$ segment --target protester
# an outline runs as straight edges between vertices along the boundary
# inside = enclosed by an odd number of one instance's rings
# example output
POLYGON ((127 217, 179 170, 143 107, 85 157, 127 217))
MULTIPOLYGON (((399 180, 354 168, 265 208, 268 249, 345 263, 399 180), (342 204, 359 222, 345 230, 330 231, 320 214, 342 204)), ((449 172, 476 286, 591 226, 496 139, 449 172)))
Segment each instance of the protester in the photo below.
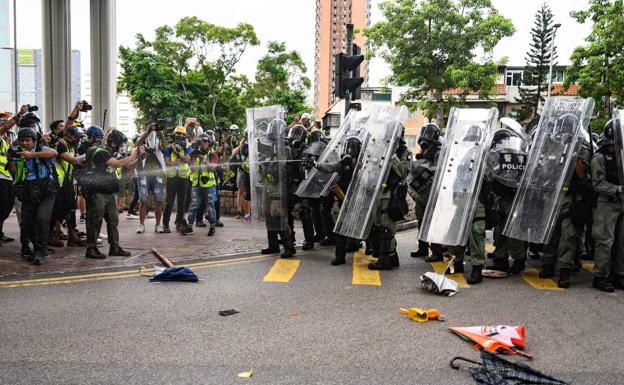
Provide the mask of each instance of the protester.
POLYGON ((147 207, 149 196, 153 197, 155 208, 155 216, 156 222, 154 232, 163 234, 164 230, 161 224, 164 200, 164 182, 166 166, 163 152, 167 146, 167 143, 163 133, 163 128, 153 122, 139 139, 137 145, 143 148, 138 166, 139 196, 140 205, 139 210, 140 220, 140 224, 136 231, 137 233, 141 234, 145 232, 145 221, 147 213, 147 207))

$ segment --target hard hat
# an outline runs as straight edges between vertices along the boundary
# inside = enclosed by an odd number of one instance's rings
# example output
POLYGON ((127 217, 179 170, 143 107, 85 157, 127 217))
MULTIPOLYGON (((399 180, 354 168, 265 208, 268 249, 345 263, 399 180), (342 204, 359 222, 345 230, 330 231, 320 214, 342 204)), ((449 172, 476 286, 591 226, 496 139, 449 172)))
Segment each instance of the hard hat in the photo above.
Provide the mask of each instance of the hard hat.
POLYGON ((182 126, 176 126, 173 132, 175 134, 181 134, 185 135, 187 134, 186 129, 182 126))

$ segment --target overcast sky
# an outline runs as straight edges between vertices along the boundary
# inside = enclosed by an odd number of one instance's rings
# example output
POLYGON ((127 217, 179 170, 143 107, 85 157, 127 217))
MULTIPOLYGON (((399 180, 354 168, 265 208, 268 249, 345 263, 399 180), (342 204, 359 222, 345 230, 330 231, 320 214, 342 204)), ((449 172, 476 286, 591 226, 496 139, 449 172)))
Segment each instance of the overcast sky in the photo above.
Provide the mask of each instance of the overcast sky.
MULTIPOLYGON (((174 0, 117 0, 117 44, 133 46, 136 33, 143 33, 148 39, 154 37, 154 28, 166 24, 173 25, 184 16, 196 16, 209 22, 226 26, 234 26, 242 21, 252 24, 263 45, 249 50, 243 58, 238 70, 253 77, 257 60, 262 56, 266 42, 273 40, 285 41, 289 49, 296 49, 301 53, 307 65, 309 78, 313 80, 315 27, 315 0, 174 0)), ((535 13, 544 0, 493 0, 496 7, 502 14, 512 20, 516 29, 515 35, 500 42, 494 53, 495 60, 507 55, 511 65, 523 65, 535 13)), ((556 39, 560 64, 569 64, 568 59, 574 47, 581 45, 590 28, 590 25, 579 25, 569 15, 570 11, 587 8, 587 0, 551 0, 547 2, 553 10, 556 21, 562 24, 556 39)), ((18 48, 41 48, 41 23, 35 22, 41 18, 41 0, 18 0, 18 48)), ((82 52, 82 73, 89 72, 89 0, 72 0, 72 47, 82 52)), ((372 60, 369 82, 371 86, 380 84, 382 78, 388 75, 388 67, 381 60, 372 60)), ((373 0, 373 23, 383 18, 377 6, 383 0, 373 0)))

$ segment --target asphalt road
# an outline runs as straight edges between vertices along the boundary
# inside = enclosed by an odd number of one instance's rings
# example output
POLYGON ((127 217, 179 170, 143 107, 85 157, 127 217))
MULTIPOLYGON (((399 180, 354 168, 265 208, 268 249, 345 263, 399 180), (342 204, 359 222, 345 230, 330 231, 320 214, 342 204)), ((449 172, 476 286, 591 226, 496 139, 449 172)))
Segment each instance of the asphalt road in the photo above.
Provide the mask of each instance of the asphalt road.
MULTIPOLYGON (((414 233, 404 233, 399 241, 402 268, 381 274, 381 286, 354 285, 352 264, 330 267, 331 249, 296 254, 301 263, 288 283, 262 282, 277 259, 272 257, 221 263, 195 269, 204 282, 196 284, 150 284, 145 277, 92 280, 74 283, 9 288, 0 286, 0 384, 427 384, 472 384, 469 372, 450 369, 449 360, 456 355, 478 359, 478 354, 470 345, 448 331, 446 327, 494 324, 525 325, 527 330, 527 351, 535 356, 529 365, 573 384, 624 384, 624 368, 620 360, 624 355, 624 292, 605 294, 590 288, 590 275, 586 271, 573 278, 573 287, 564 291, 538 290, 519 277, 486 281, 448 298, 425 293, 419 287, 419 276, 432 268, 428 263, 407 256, 416 243, 414 233), (418 324, 398 314, 398 309, 407 306, 438 308, 450 321, 418 324), (236 309, 241 313, 223 318, 218 310, 236 309), (252 378, 237 378, 237 373, 253 369, 252 378)), ((513 356, 512 361, 528 362, 522 357, 513 356)))

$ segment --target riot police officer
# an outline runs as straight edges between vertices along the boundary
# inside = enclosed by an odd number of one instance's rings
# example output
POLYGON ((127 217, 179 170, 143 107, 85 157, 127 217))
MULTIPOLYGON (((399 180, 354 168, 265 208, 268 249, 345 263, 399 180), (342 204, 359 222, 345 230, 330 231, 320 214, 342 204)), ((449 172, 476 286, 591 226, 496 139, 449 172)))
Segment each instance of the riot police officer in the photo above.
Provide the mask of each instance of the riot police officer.
MULTIPOLYGON (((343 202, 345 193, 348 189, 352 179, 353 175, 362 146, 361 140, 356 136, 347 137, 342 145, 341 156, 341 160, 333 163, 325 164, 314 164, 314 167, 323 172, 330 173, 338 173, 338 180, 336 186, 333 187, 332 190, 339 201, 339 206, 343 202)), ((336 246, 335 253, 335 258, 331 261, 331 265, 335 266, 345 264, 346 262, 347 243, 348 239, 342 235, 334 233, 333 238, 336 246)), ((331 205, 333 206, 333 194, 330 194, 332 201, 331 205)))
POLYGON ((604 126, 603 138, 598 149, 591 162, 591 168, 592 182, 597 194, 597 203, 593 215, 593 229, 592 233, 595 245, 595 264, 593 270, 593 279, 592 286, 600 291, 613 292, 615 288, 624 289, 624 236, 623 232, 624 226, 617 226, 624 214, 624 186, 619 177, 616 151, 621 150, 616 147, 615 132, 617 121, 611 120, 604 126), (616 251, 613 255, 613 261, 611 250, 615 243, 616 251))
POLYGON ((304 180, 305 174, 302 159, 304 150, 306 149, 307 135, 306 129, 300 125, 293 126, 288 134, 289 160, 293 161, 288 163, 287 167, 288 183, 288 222, 289 226, 292 231, 292 241, 295 242, 294 221, 294 217, 293 212, 299 204, 299 217, 302 223, 304 235, 304 243, 301 250, 313 250, 315 238, 310 208, 307 199, 303 199, 294 194, 298 186, 304 180))
MULTIPOLYGON (((408 149, 404 140, 404 127, 401 127, 402 131, 399 145, 391 160, 391 169, 385 182, 382 196, 378 207, 375 221, 369 238, 372 242, 373 252, 378 257, 378 261, 367 265, 370 270, 390 270, 399 266, 399 259, 396 249, 396 241, 395 236, 397 229, 397 222, 400 218, 394 215, 390 207, 398 202, 392 199, 395 191, 406 179, 410 171, 410 160, 411 154, 408 149)), ((394 125, 394 122, 389 123, 394 125)))
MULTIPOLYGON (((425 210, 431 190, 431 185, 435 175, 439 152, 441 147, 440 136, 440 130, 437 125, 433 123, 429 123, 422 127, 419 136, 418 141, 421 151, 415 156, 416 160, 413 162, 411 174, 408 178, 412 197, 415 201, 416 205, 416 217, 419 223, 422 224, 425 210)), ((430 244, 419 239, 418 244, 418 250, 411 253, 411 257, 425 257, 428 262, 442 261, 443 257, 443 247, 438 244, 430 244), (432 255, 429 257, 429 249, 431 249, 432 255)))

